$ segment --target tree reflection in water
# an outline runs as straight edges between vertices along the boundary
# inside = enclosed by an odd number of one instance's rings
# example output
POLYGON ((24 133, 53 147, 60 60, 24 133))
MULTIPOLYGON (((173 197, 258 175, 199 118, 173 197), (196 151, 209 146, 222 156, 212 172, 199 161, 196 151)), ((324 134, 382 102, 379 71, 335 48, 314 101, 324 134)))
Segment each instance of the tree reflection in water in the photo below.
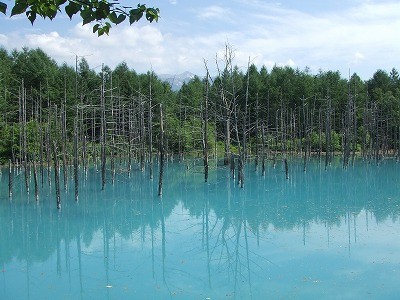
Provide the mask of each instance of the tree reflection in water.
MULTIPOLYGON (((265 176, 251 167, 246 171, 247 185, 243 190, 239 188, 227 169, 219 168, 210 169, 208 184, 203 182, 204 178, 195 165, 187 170, 184 166, 170 162, 166 170, 163 197, 159 198, 156 192, 157 182, 149 181, 147 174, 137 171, 130 176, 123 173, 116 174, 114 184, 101 191, 98 186, 100 174, 93 168, 88 170, 87 176, 79 176, 81 189, 79 202, 75 202, 73 186, 62 194, 62 211, 57 211, 52 188, 43 187, 37 205, 32 195, 26 195, 22 178, 14 173, 15 189, 12 199, 8 200, 6 171, 1 177, 0 232, 0 262, 3 274, 1 297, 20 296, 36 299, 40 293, 68 297, 89 298, 99 292, 99 298, 111 298, 129 296, 175 297, 200 296, 258 298, 268 292, 278 296, 303 295, 325 295, 326 287, 301 294, 290 294, 304 284, 295 281, 310 272, 332 284, 335 264, 347 270, 346 262, 354 267, 356 262, 343 260, 343 250, 348 260, 354 254, 361 255, 376 244, 370 237, 394 235, 387 227, 382 230, 381 224, 399 224, 400 200, 398 171, 399 165, 389 160, 378 166, 359 161, 351 168, 343 170, 340 163, 325 171, 323 164, 311 160, 305 173, 301 162, 290 161, 290 180, 286 180, 282 164, 267 168, 265 176), (324 262, 317 273, 315 264, 322 257, 324 262), (370 231, 372 219, 375 223, 374 231, 370 231)), ((346 284, 337 278, 337 285, 346 284)), ((392 262, 389 252, 387 262, 392 262)))

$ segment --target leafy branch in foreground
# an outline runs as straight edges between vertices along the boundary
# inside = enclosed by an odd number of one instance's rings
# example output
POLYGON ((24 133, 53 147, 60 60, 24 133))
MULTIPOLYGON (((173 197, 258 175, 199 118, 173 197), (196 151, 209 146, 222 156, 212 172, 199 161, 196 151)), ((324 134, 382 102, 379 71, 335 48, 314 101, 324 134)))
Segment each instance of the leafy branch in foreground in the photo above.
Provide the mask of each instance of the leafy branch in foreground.
MULTIPOLYGON (((70 18, 79 13, 83 25, 94 22, 93 29, 93 33, 97 32, 98 36, 109 33, 112 24, 116 25, 128 20, 130 25, 139 21, 144 15, 148 22, 158 21, 160 12, 158 8, 152 7, 148 7, 144 4, 138 4, 135 8, 128 6, 122 6, 118 0, 113 1, 101 0, 15 0, 15 4, 11 9, 11 16, 18 15, 25 13, 30 22, 33 24, 38 16, 52 20, 59 14, 63 9, 70 18)), ((0 1, 0 13, 7 14, 8 7, 6 3, 0 1)))

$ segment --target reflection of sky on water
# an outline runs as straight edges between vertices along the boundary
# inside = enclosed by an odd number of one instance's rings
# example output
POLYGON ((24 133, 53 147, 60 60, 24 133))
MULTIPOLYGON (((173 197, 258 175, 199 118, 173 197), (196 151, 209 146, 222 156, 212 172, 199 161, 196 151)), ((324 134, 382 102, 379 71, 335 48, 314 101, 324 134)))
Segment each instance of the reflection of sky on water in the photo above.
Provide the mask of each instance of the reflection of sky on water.
POLYGON ((0 269, 0 299, 11 299, 80 299, 116 299, 136 297, 150 299, 176 298, 180 299, 263 298, 267 295, 274 298, 394 298, 399 291, 400 251, 399 227, 400 201, 398 170, 400 166, 396 162, 388 161, 376 166, 361 162, 346 170, 334 165, 327 172, 316 163, 310 163, 307 173, 302 172, 302 165, 291 161, 289 181, 285 179, 280 165, 269 168, 265 178, 253 171, 253 165, 247 170, 245 189, 240 189, 224 169, 212 170, 208 184, 204 184, 200 168, 191 164, 187 172, 185 166, 168 165, 162 202, 157 196, 157 182, 147 180, 147 174, 136 172, 130 178, 124 174, 118 176, 115 185, 108 184, 104 193, 100 189, 100 176, 97 172, 89 173, 87 180, 81 179, 81 190, 78 204, 73 199, 73 182, 62 195, 62 211, 56 211, 54 192, 44 187, 37 205, 31 194, 28 198, 24 193, 22 176, 16 177, 13 200, 6 198, 8 176, 4 169, 0 182, 0 269))

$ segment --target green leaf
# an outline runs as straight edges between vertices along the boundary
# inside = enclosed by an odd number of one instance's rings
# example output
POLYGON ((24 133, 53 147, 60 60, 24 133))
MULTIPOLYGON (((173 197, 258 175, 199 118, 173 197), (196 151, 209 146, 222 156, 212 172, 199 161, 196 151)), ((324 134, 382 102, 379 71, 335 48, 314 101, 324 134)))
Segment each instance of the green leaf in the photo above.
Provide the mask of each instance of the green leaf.
POLYGON ((104 33, 107 33, 105 34, 109 35, 109 31, 111 27, 110 23, 106 22, 106 23, 104 27, 104 33))
POLYGON ((53 11, 57 11, 57 7, 53 2, 51 5, 50 3, 49 9, 53 11))
POLYGON ((43 13, 39 12, 41 11, 35 11, 39 14, 43 16, 43 15, 48 17, 52 20, 54 19, 57 14, 57 7, 54 3, 50 3, 50 4, 44 7, 43 9, 43 13))
POLYGON ((16 3, 14 7, 12 9, 11 16, 17 15, 25 12, 28 6, 26 2, 19 2, 17 3, 16 3))
POLYGON ((99 37, 103 35, 104 33, 104 28, 100 27, 98 30, 98 35, 99 37))
POLYGON ((112 5, 107 2, 99 2, 99 4, 93 6, 96 7, 95 13, 96 19, 97 20, 102 20, 106 18, 107 18, 110 13, 110 6, 112 5))
POLYGON ((69 4, 65 7, 65 11, 70 18, 71 20, 72 18, 72 16, 76 14, 81 9, 81 5, 78 4, 74 2, 69 2, 69 4))
POLYGON ((131 10, 130 10, 129 14, 129 18, 130 24, 134 24, 133 23, 138 21, 142 18, 143 14, 143 13, 144 12, 139 9, 133 9, 131 10))
POLYGON ((48 12, 48 16, 50 19, 51 20, 52 20, 56 17, 57 13, 57 11, 55 10, 51 10, 53 11, 48 12))
POLYGON ((118 20, 117 14, 115 12, 111 12, 108 17, 108 18, 112 23, 117 24, 118 20))
POLYGON ((146 12, 146 18, 150 23, 154 20, 158 21, 159 15, 159 11, 156 9, 152 8, 148 8, 146 12))
POLYGON ((100 2, 98 7, 97 11, 101 11, 104 16, 104 19, 110 12, 110 4, 106 2, 100 2))
POLYGON ((118 16, 117 23, 115 24, 120 24, 121 23, 126 19, 126 15, 125 14, 121 14, 118 16))
POLYGON ((36 18, 36 13, 33 11, 29 11, 27 12, 26 13, 27 17, 30 21, 32 25, 33 25, 36 18))
POLYGON ((94 34, 97 30, 98 32, 98 30, 100 26, 100 24, 95 24, 93 27, 93 32, 94 34))
POLYGON ((82 10, 80 14, 82 18, 83 21, 83 25, 87 24, 95 20, 95 17, 91 9, 89 8, 85 8, 87 9, 82 10))
POLYGON ((57 0, 55 1, 58 7, 64 4, 67 0, 57 0))
POLYGON ((0 12, 4 14, 6 14, 7 6, 8 5, 2 2, 0 2, 0 12))
POLYGON ((111 22, 115 24, 119 24, 123 22, 126 18, 126 15, 122 13, 117 16, 118 15, 114 12, 113 12, 109 14, 108 18, 111 22))
POLYGON ((140 12, 145 12, 146 10, 146 6, 144 5, 138 4, 137 8, 138 6, 138 10, 142 11, 140 12))
POLYGON ((108 12, 105 11, 101 9, 96 9, 95 13, 94 13, 96 20, 102 20, 106 18, 108 16, 108 12))

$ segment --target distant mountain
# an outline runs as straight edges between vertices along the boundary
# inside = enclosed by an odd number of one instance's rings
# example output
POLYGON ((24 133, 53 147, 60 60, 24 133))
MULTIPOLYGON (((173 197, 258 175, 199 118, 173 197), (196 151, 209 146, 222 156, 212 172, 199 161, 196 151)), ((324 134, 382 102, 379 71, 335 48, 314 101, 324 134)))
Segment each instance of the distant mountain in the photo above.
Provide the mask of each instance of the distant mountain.
POLYGON ((195 77, 195 74, 187 71, 186 72, 179 74, 174 75, 168 74, 159 74, 158 77, 160 80, 168 82, 171 86, 172 90, 176 91, 180 89, 184 82, 185 83, 186 83, 195 77))

